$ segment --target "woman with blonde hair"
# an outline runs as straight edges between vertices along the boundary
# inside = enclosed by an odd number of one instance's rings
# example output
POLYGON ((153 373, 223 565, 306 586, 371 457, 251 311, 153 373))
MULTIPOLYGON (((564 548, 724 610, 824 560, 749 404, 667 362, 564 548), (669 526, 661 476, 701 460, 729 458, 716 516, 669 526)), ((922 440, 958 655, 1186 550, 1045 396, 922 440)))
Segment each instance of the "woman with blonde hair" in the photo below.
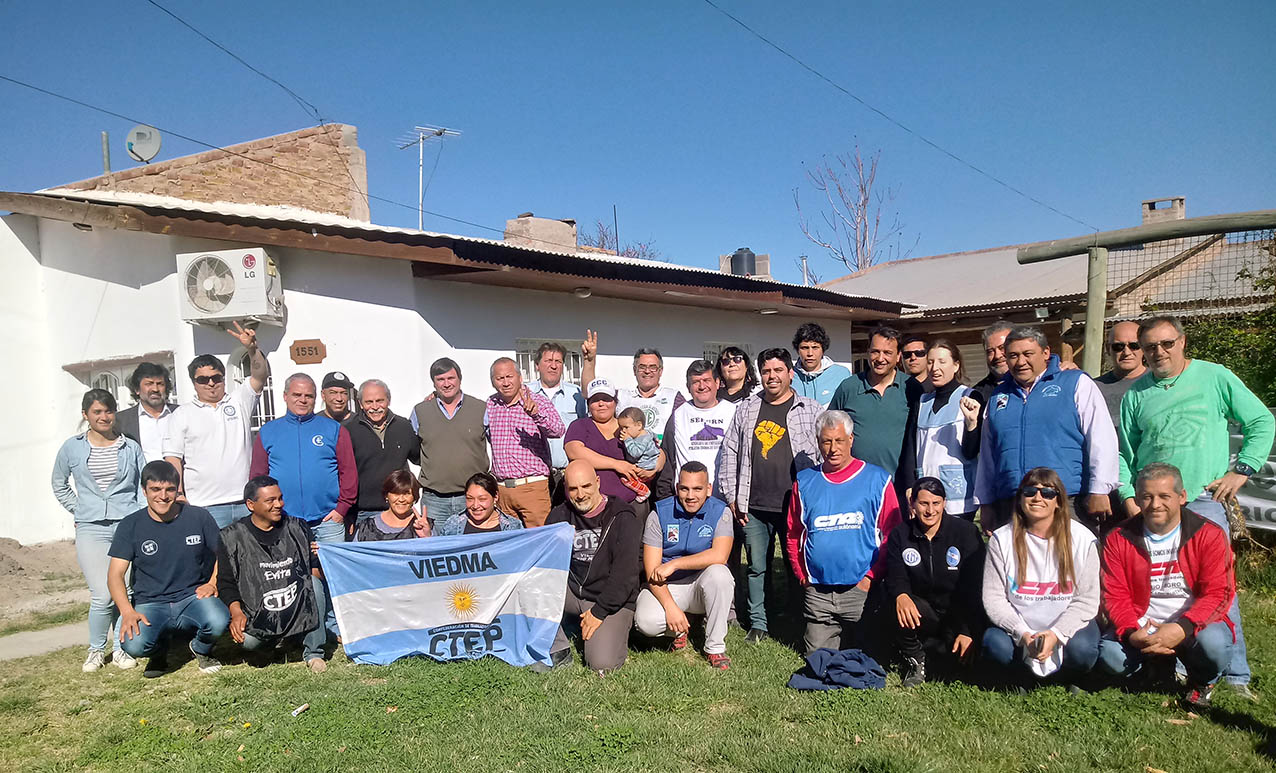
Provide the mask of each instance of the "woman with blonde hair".
POLYGON ((982 593, 985 610, 991 624, 983 636, 982 658, 991 666, 1015 670, 1033 681, 1055 676, 1074 685, 1076 678, 1092 669, 1098 657, 1099 631, 1095 618, 1100 606, 1100 569, 1097 541, 1092 532, 1071 517, 1067 494, 1058 475, 1050 468, 1038 467, 1026 473, 1017 491, 1013 519, 994 532, 987 547, 982 593))

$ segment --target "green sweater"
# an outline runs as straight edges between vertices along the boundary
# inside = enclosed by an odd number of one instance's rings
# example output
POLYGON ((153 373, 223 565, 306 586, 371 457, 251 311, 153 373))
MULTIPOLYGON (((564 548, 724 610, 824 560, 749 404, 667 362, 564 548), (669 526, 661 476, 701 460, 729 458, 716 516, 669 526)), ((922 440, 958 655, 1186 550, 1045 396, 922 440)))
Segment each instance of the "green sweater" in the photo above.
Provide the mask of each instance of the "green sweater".
POLYGON ((1191 360, 1178 378, 1156 379, 1151 370, 1135 381, 1121 401, 1119 428, 1120 450, 1120 495, 1125 498, 1134 497, 1133 480, 1139 469, 1152 462, 1170 463, 1180 469, 1189 502, 1199 496, 1208 484, 1221 477, 1229 470, 1230 458, 1229 420, 1240 423, 1244 439, 1237 459, 1257 469, 1264 465, 1276 439, 1276 421, 1260 400, 1227 368, 1207 361, 1191 360))

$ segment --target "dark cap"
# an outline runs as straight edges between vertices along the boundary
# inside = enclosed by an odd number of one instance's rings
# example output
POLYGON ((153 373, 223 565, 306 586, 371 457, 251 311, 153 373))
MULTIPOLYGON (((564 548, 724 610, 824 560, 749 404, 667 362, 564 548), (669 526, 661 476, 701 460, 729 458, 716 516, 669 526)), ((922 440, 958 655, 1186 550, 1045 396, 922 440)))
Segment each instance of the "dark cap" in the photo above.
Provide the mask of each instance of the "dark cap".
POLYGON ((349 379, 344 372, 338 371, 328 373, 323 377, 321 389, 326 389, 332 387, 342 387, 349 390, 353 389, 354 385, 349 379))

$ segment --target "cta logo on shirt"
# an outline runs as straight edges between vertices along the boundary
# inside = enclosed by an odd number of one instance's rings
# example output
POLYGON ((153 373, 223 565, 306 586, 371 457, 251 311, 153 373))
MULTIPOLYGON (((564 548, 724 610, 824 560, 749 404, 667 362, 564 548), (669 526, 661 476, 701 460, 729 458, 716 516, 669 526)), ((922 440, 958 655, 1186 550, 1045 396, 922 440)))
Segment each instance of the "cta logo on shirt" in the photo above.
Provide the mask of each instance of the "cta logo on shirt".
POLYGON ((155 555, 158 551, 158 544, 153 540, 145 540, 140 547, 141 551, 144 555, 151 556, 155 555))
POLYGON ((862 528, 865 518, 862 512, 845 513, 817 516, 812 523, 813 528, 833 530, 856 529, 862 528))
POLYGON ((914 567, 920 564, 921 557, 919 551, 911 547, 904 550, 902 554, 902 559, 907 566, 914 567))
POLYGON ((315 434, 311 439, 312 445, 318 447, 322 447, 324 444, 324 437, 320 434, 315 434))
POLYGON ((202 544, 202 535, 198 534, 193 534, 185 536, 185 544, 189 546, 196 546, 202 544))

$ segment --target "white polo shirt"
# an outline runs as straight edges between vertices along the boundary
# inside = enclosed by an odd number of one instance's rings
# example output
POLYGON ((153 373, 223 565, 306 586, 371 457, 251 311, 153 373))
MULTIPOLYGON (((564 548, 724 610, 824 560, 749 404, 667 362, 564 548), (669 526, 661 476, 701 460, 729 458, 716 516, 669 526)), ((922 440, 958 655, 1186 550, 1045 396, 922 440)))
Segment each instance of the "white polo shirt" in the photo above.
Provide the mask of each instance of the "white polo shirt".
POLYGON ((138 414, 139 438, 145 460, 149 463, 163 458, 163 441, 167 434, 167 426, 175 408, 166 404, 159 418, 154 417, 139 404, 134 409, 138 414))
POLYGON ((250 470, 252 446, 251 417, 260 393, 253 390, 250 380, 246 379, 223 397, 215 406, 195 400, 182 405, 170 416, 163 444, 163 455, 182 458, 185 493, 190 504, 197 506, 208 506, 241 501, 250 470))

